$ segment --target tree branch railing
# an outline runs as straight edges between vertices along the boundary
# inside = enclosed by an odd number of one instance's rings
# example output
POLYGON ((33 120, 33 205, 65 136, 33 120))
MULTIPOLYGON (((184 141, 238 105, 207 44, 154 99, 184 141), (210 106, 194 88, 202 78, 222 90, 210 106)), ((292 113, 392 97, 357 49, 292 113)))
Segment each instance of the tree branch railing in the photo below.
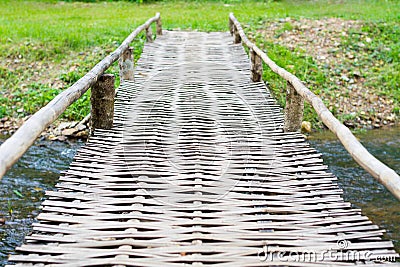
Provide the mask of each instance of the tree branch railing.
MULTIPOLYGON (((309 90, 297 77, 278 65, 272 60, 265 53, 249 40, 239 22, 231 12, 229 18, 230 33, 234 36, 234 43, 243 43, 250 49, 251 53, 254 53, 262 59, 271 70, 287 81, 289 86, 295 89, 295 94, 299 95, 309 103, 310 103, 322 121, 338 138, 342 144, 356 162, 369 173, 379 182, 387 188, 396 198, 400 200, 400 177, 396 172, 374 157, 368 151, 356 138, 349 129, 338 120, 329 110, 324 104, 321 99, 309 90)), ((257 61, 252 59, 252 72, 259 68, 254 65, 257 61)), ((252 76, 259 77, 252 73, 252 76)), ((250 55, 254 58, 256 55, 250 55)), ((298 103, 294 103, 299 107, 298 103)))
POLYGON ((147 32, 146 36, 149 41, 151 32, 151 28, 152 23, 156 22, 157 35, 162 35, 162 26, 160 12, 155 16, 149 19, 143 24, 138 27, 126 38, 118 48, 102 60, 85 75, 70 87, 58 95, 52 100, 33 115, 9 138, 0 146, 0 180, 4 175, 8 171, 29 148, 46 128, 51 124, 73 103, 78 99, 90 88, 96 85, 107 69, 115 62, 119 60, 121 78, 122 82, 129 79, 133 79, 133 67, 132 52, 129 47, 131 42, 144 30, 147 32))

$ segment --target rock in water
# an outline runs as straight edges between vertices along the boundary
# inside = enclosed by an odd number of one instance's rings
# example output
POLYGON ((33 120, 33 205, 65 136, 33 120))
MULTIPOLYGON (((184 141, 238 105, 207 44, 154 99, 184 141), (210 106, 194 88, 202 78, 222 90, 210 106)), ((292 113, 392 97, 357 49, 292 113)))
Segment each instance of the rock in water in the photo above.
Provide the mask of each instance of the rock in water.
POLYGON ((302 121, 301 128, 302 131, 304 132, 311 133, 312 129, 312 126, 310 122, 306 121, 302 121))

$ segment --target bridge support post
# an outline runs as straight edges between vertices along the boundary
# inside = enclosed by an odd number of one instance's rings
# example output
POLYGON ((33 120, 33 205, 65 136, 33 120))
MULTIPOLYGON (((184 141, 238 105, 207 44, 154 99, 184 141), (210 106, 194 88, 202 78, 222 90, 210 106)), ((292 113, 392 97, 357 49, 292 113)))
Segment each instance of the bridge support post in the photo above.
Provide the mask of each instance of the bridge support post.
POLYGON ((153 42, 152 30, 151 26, 150 26, 146 28, 146 41, 149 42, 153 42))
POLYGON ((251 80, 254 82, 260 82, 262 81, 263 67, 262 63, 262 58, 252 49, 250 49, 251 68, 251 80))
POLYGON ((284 130, 286 132, 298 132, 301 130, 301 126, 303 117, 304 103, 304 99, 297 92, 290 82, 287 82, 285 115, 284 130))
POLYGON ((92 136, 94 129, 111 129, 113 125, 114 109, 114 103, 115 89, 114 87, 115 79, 114 75, 110 74, 103 74, 91 88, 91 115, 90 132, 92 136))
POLYGON ((126 80, 129 80, 134 81, 134 66, 133 49, 132 47, 128 47, 122 54, 119 59, 120 76, 121 84, 126 80))
POLYGON ((229 20, 229 30, 231 35, 233 35, 234 31, 234 24, 232 20, 231 19, 230 17, 229 20))
POLYGON ((242 39, 241 41, 241 37, 236 26, 233 27, 234 39, 234 43, 237 44, 241 43, 242 39))
POLYGON ((161 16, 156 22, 156 34, 158 35, 162 35, 162 25, 161 16))

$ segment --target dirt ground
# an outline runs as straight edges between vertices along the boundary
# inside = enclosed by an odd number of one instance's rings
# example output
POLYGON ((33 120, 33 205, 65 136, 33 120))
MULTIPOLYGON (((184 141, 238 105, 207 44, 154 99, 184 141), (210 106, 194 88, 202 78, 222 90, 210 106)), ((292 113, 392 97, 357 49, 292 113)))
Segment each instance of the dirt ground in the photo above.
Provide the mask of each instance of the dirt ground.
MULTIPOLYGON (((268 40, 286 47, 293 51, 299 51, 313 57, 319 68, 323 70, 326 74, 330 84, 336 85, 334 89, 328 88, 321 90, 320 97, 330 103, 328 109, 333 110, 345 117, 344 122, 347 126, 354 128, 378 128, 387 125, 394 125, 396 120, 396 115, 392 112, 394 107, 394 101, 386 96, 378 96, 376 88, 371 88, 366 85, 365 69, 369 68, 371 63, 360 68, 355 68, 352 63, 355 62, 363 62, 365 55, 359 54, 343 46, 341 42, 343 37, 347 37, 350 29, 361 31, 361 23, 357 21, 345 20, 334 18, 330 18, 318 20, 285 18, 274 22, 268 23, 268 29, 260 31, 263 36, 268 40), (283 25, 289 25, 288 29, 282 32, 283 25)), ((362 41, 356 44, 361 47, 372 41, 365 32, 362 41)), ((374 64, 383 64, 383 62, 377 62, 374 64)))

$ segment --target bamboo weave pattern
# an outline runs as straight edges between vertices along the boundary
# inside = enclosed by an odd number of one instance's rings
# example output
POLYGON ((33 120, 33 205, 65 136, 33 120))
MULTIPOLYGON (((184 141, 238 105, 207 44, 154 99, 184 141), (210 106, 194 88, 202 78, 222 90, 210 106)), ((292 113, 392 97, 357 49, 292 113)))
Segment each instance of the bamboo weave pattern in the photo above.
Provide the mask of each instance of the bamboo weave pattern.
POLYGON ((33 232, 10 260, 20 266, 295 266, 385 264, 379 256, 397 257, 392 243, 381 239, 383 231, 342 198, 335 176, 328 172, 318 153, 298 133, 282 133, 283 115, 264 84, 251 82, 249 60, 241 45, 235 45, 229 33, 166 32, 152 43, 146 44, 135 74, 136 82, 126 82, 119 88, 115 109, 114 126, 112 130, 97 130, 94 137, 78 151, 69 169, 61 176, 55 192, 47 192, 48 199, 43 203, 43 210, 34 226, 33 232), (344 258, 353 252, 356 259, 344 258))

